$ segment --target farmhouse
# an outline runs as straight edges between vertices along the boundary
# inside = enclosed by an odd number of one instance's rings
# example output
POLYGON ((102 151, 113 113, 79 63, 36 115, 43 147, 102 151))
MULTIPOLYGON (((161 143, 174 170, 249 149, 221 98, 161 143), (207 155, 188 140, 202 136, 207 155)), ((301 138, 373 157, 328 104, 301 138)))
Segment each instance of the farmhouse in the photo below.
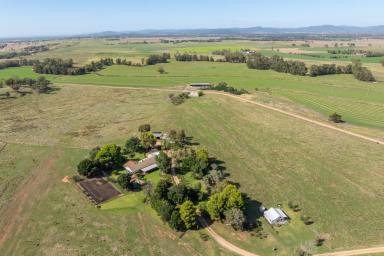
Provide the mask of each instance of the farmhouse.
POLYGON ((157 168, 158 166, 155 155, 152 155, 140 161, 135 161, 131 160, 124 164, 124 167, 128 172, 133 174, 134 173, 140 172, 147 173, 157 168))
POLYGON ((211 85, 210 83, 191 83, 190 86, 194 88, 204 89, 208 89, 212 86, 211 85))
POLYGON ((264 212, 264 216, 268 222, 272 225, 278 225, 285 224, 288 220, 288 216, 279 208, 271 208, 265 211, 264 212))

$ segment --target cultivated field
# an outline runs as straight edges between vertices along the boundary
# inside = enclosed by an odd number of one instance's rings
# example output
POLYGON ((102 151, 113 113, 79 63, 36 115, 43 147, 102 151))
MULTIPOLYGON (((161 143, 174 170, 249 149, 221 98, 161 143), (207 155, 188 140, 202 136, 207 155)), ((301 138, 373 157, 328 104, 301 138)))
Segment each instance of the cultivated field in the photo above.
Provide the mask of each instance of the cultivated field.
MULTIPOLYGON (((269 207, 281 203, 286 210, 288 201, 293 200, 298 201, 303 213, 313 218, 315 222, 312 226, 304 226, 298 216, 288 211, 293 223, 276 231, 264 224, 265 239, 261 240, 249 233, 234 233, 222 224, 215 224, 215 230, 230 241, 248 250, 266 255, 291 255, 300 244, 314 239, 319 234, 326 234, 328 238, 321 251, 379 245, 384 239, 383 203, 383 147, 378 145, 297 120, 287 116, 219 95, 209 95, 196 99, 191 99, 179 106, 172 105, 167 99, 168 92, 78 85, 60 85, 59 90, 47 95, 30 95, 20 98, 1 101, 0 140, 9 143, 0 154, 0 175, 3 193, 1 207, 9 201, 12 208, 6 207, 1 208, 2 218, 0 225, 5 225, 14 213, 18 213, 17 223, 7 230, 7 238, 0 251, 20 255, 77 255, 82 254, 103 255, 107 254, 126 255, 229 255, 212 240, 204 241, 201 236, 202 231, 188 232, 181 238, 160 221, 153 210, 137 197, 121 197, 121 203, 112 201, 102 209, 96 209, 73 184, 61 182, 63 176, 75 174, 78 161, 84 157, 90 148, 107 143, 121 143, 135 132, 138 125, 150 122, 155 130, 168 130, 175 127, 182 128, 205 148, 225 163, 230 180, 241 184, 240 189, 254 199, 269 207), (117 209, 117 205, 127 205, 127 208, 117 209), (272 251, 273 247, 279 248, 277 252, 272 251)), ((311 79, 293 77, 276 73, 255 71, 255 80, 272 79, 268 87, 275 88, 278 93, 284 82, 292 89, 309 88, 326 98, 326 90, 315 83, 294 87, 294 79, 311 79), (280 75, 288 80, 280 82, 280 75)), ((326 84, 341 98, 354 99, 364 89, 363 85, 347 77, 335 78, 334 83, 326 84), (345 96, 341 94, 348 89, 351 93, 345 96)), ((242 81, 245 72, 251 72, 238 66, 222 64, 205 71, 191 63, 187 65, 193 77, 188 79, 215 77, 215 70, 223 68, 229 72, 234 67, 239 67, 239 74, 227 82, 242 81)), ((164 88, 184 83, 176 78, 158 78, 159 86, 164 88)), ((101 71, 123 73, 128 80, 132 77, 130 68, 114 67, 101 71)), ((261 85, 249 81, 237 86, 250 89, 261 85)), ((172 69, 177 65, 172 63, 165 66, 171 74, 187 68, 183 65, 178 71, 172 69)), ((374 87, 378 91, 368 97, 374 102, 379 101, 380 87, 374 87)), ((141 68, 144 80, 146 72, 155 73, 153 68, 141 68)), ((148 85, 155 86, 154 73, 148 85)), ((250 216, 254 216, 257 209, 251 208, 250 216)), ((322 83, 330 78, 317 79, 322 83)), ((155 180, 159 177, 148 177, 155 180)))

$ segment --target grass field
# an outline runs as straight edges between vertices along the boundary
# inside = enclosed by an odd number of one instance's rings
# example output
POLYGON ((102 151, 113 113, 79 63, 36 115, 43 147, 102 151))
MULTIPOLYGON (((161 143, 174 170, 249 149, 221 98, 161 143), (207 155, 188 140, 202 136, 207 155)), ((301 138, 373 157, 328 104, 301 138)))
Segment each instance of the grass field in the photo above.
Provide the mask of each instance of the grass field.
POLYGON ((196 99, 191 99, 179 106, 174 106, 166 100, 167 93, 113 88, 77 86, 65 86, 51 95, 36 95, 0 102, 2 117, 0 125, 0 140, 10 143, 0 155, 0 161, 8 164, 0 167, 1 180, 5 180, 7 185, 1 188, 5 193, 4 202, 12 195, 14 186, 29 175, 37 175, 46 159, 54 159, 47 171, 49 178, 30 195, 30 199, 20 212, 21 221, 10 234, 10 238, 1 249, 18 255, 55 254, 76 255, 90 253, 94 255, 114 254, 119 255, 168 255, 176 252, 180 255, 228 255, 211 240, 204 242, 200 236, 200 232, 188 232, 181 239, 160 221, 153 210, 140 202, 140 196, 129 194, 105 204, 103 210, 94 208, 74 185, 61 182, 62 176, 75 174, 77 162, 87 154, 89 148, 107 143, 121 143, 135 132, 139 124, 151 123, 154 130, 168 130, 175 127, 182 128, 213 155, 225 162, 229 179, 240 184, 240 189, 253 199, 261 202, 267 207, 282 204, 285 209, 289 200, 299 201, 303 213, 312 217, 316 223, 306 227, 295 217, 290 225, 282 228, 278 234, 265 225, 264 231, 269 235, 265 241, 246 233, 235 234, 222 225, 215 226, 217 231, 232 242, 250 250, 268 255, 288 255, 303 242, 312 241, 317 234, 327 234, 329 238, 321 250, 361 247, 380 244, 383 240, 384 221, 381 213, 384 209, 382 202, 384 191, 381 182, 384 175, 382 168, 384 150, 381 146, 328 130, 221 96, 209 95, 196 99), (15 172, 9 159, 20 169, 15 172), (272 252, 273 246, 279 249, 277 254, 272 252))
MULTIPOLYGON (((349 123, 374 128, 384 129, 384 82, 374 83, 376 84, 359 82, 350 75, 339 75, 316 77, 301 77, 269 71, 250 70, 243 64, 215 63, 204 62, 184 63, 171 62, 163 65, 168 74, 160 75, 157 71, 158 65, 145 67, 112 66, 94 74, 89 74, 82 76, 46 76, 56 83, 92 84, 105 85, 139 87, 166 87, 183 86, 192 82, 216 82, 224 81, 235 87, 246 89, 255 94, 255 88, 273 96, 282 97, 323 114, 325 118, 334 112, 338 112, 349 123)), ((0 78, 7 78, 13 75, 34 77, 38 76, 29 67, 0 70, 0 78)))

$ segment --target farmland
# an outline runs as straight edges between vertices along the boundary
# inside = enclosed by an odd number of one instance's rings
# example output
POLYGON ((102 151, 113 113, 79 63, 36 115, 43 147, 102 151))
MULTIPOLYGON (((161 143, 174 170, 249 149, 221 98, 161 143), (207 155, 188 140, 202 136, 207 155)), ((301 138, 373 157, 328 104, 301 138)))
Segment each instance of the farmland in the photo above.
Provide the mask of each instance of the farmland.
MULTIPOLYGON (((224 81, 235 87, 245 89, 254 94, 266 94, 288 100, 322 114, 325 120, 328 115, 334 112, 340 113, 347 123, 378 129, 384 128, 384 82, 372 84, 357 81, 352 75, 334 75, 318 77, 303 77, 283 74, 271 71, 250 70, 243 64, 199 62, 185 63, 179 63, 172 60, 169 64, 162 64, 167 73, 160 75, 157 71, 158 66, 135 67, 119 66, 112 66, 98 72, 81 76, 56 76, 48 75, 47 78, 58 84, 84 84, 157 88, 186 86, 186 84, 198 81, 218 83, 224 81)), ((13 75, 17 75, 21 77, 38 77, 29 67, 0 69, 0 78, 7 78, 13 75)))
MULTIPOLYGON (((218 233, 238 246, 263 255, 272 255, 272 247, 278 247, 278 255, 291 255, 302 242, 312 241, 319 234, 326 234, 329 238, 320 251, 356 248, 379 244, 383 239, 383 220, 369 216, 381 216, 383 189, 381 185, 384 150, 381 146, 309 124, 275 112, 269 111, 218 95, 206 95, 201 98, 189 100, 180 106, 174 106, 167 99, 167 92, 99 86, 67 85, 62 80, 54 94, 44 95, 30 95, 16 99, 0 101, 2 117, 0 121, 0 140, 9 143, 0 155, 0 178, 6 185, 0 189, 5 192, 1 199, 3 205, 16 193, 14 187, 27 190, 31 186, 35 189, 21 209, 16 208, 19 214, 19 224, 9 231, 9 238, 2 247, 3 251, 22 255, 51 254, 76 255, 90 253, 97 256, 111 253, 122 255, 129 252, 133 255, 173 254, 176 250, 179 254, 212 255, 230 255, 211 239, 204 241, 201 237, 201 231, 189 231, 181 239, 167 227, 150 207, 142 203, 142 194, 128 194, 97 209, 88 202, 72 183, 62 183, 62 177, 75 175, 77 162, 84 157, 90 148, 107 143, 123 143, 126 138, 136 133, 136 128, 143 123, 151 123, 155 130, 168 130, 174 127, 182 128, 212 154, 224 162, 230 180, 240 184, 240 189, 254 199, 270 207, 281 203, 285 209, 290 199, 299 202, 302 212, 312 217, 316 223, 306 227, 293 212, 289 212, 292 222, 277 233, 262 221, 267 238, 261 240, 247 232, 235 233, 220 223, 213 226, 218 233), (31 176, 43 178, 41 183, 34 181, 28 182, 31 176)), ((352 100, 364 86, 351 78, 348 83, 343 83, 345 76, 334 80, 333 89, 350 90, 352 100)), ((268 78, 275 77, 276 88, 281 75, 293 81, 298 78, 271 72, 254 71, 258 76, 268 78)), ((100 72, 126 73, 135 68, 114 66, 100 72)), ((168 83, 160 76, 158 88, 173 87, 185 82, 168 83)), ((192 63, 188 63, 191 72, 201 72, 204 76, 204 71, 192 63)), ((220 64, 228 71, 233 67, 242 67, 234 64, 220 64)), ((155 73, 153 67, 144 67, 142 72, 155 73)), ((171 73, 175 63, 164 65, 171 73)), ((205 71, 209 77, 215 77, 213 71, 205 71)), ((156 86, 152 76, 148 86, 156 86)), ((254 86, 250 81, 248 87, 240 85, 250 90, 254 86)), ((158 180, 155 173, 147 179, 158 180)), ((256 209, 252 208, 248 214, 254 216, 256 209)), ((57 81, 73 77, 55 77, 57 81)), ((127 75, 127 84, 132 76, 127 75)), ((244 68, 241 72, 251 72, 244 68)), ((86 79, 88 75, 77 78, 86 79)))
MULTIPOLYGON (((377 57, 359 57, 378 79, 377 83, 358 82, 352 75, 334 75, 314 77, 290 75, 269 70, 253 70, 242 64, 215 62, 178 62, 172 57, 176 52, 210 55, 216 50, 228 49, 234 51, 245 49, 255 50, 267 56, 278 55, 285 58, 304 61, 307 65, 326 63, 345 64, 357 57, 350 55, 334 57, 327 50, 349 49, 348 43, 354 43, 356 49, 383 52, 383 39, 340 41, 271 41, 225 40, 218 42, 188 42, 162 43, 159 38, 129 38, 125 39, 69 39, 51 41, 56 45, 50 50, 26 57, 30 59, 59 58, 73 58, 77 67, 102 58, 126 58, 134 63, 140 63, 151 54, 171 53, 172 59, 167 63, 141 67, 114 65, 82 76, 43 75, 53 83, 54 90, 48 94, 33 93, 21 96, 13 92, 11 88, 0 88, 0 93, 7 91, 18 97, 0 98, 0 227, 4 228, 0 240, 5 239, 0 250, 8 255, 106 255, 187 255, 231 255, 202 230, 179 233, 172 231, 144 201, 144 192, 123 192, 122 196, 101 205, 100 209, 95 208, 78 189, 72 179, 69 183, 63 182, 63 177, 77 175, 77 165, 93 147, 111 143, 122 145, 128 137, 137 134, 137 126, 149 122, 154 130, 167 131, 176 127, 184 130, 192 139, 224 163, 229 180, 240 186, 240 190, 254 200, 247 209, 246 215, 254 221, 261 220, 263 230, 256 232, 236 232, 222 223, 216 223, 212 226, 217 233, 238 247, 263 255, 294 255, 300 245, 313 242, 319 236, 326 237, 325 244, 313 252, 324 252, 380 245, 384 239, 383 203, 383 146, 369 142, 222 95, 206 93, 203 97, 189 99, 177 107, 168 100, 168 94, 181 92, 187 84, 197 82, 219 83, 223 81, 236 88, 249 91, 242 98, 265 104, 329 124, 328 117, 333 112, 340 114, 346 122, 334 126, 380 139, 384 137, 384 70, 377 57), (290 224, 282 227, 273 228, 260 218, 257 206, 261 203, 268 207, 281 205, 291 218, 290 224), (302 213, 314 219, 314 224, 307 226, 299 219, 302 213), (301 212, 297 213, 288 208, 289 200, 300 204, 301 212), (162 74, 158 71, 160 66, 166 71, 162 74)), ((0 69, 0 80, 16 76, 35 78, 41 76, 28 67, 0 69)), ((155 184, 161 179, 160 171, 155 171, 144 178, 155 184)), ((189 174, 181 178, 188 183, 197 182, 189 174)))

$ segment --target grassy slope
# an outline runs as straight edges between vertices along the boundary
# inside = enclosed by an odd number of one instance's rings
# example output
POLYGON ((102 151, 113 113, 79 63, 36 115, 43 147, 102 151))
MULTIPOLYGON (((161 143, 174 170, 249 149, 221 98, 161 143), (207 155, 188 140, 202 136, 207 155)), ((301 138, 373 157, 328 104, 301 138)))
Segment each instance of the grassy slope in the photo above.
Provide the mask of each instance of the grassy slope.
MULTIPOLYGON (((1 127, 0 139, 15 142, 24 142, 34 144, 54 144, 75 147, 90 147, 110 142, 121 142, 135 131, 140 123, 152 123, 155 130, 182 127, 213 154, 226 163, 231 180, 241 183, 241 190, 268 206, 272 206, 281 203, 285 206, 289 200, 299 200, 304 213, 315 219, 315 224, 309 227, 292 224, 276 236, 268 227, 269 240, 260 240, 247 234, 241 234, 241 240, 226 228, 219 225, 216 229, 233 242, 255 251, 270 253, 273 246, 277 246, 281 252, 291 252, 302 242, 313 239, 316 233, 327 233, 331 236, 326 248, 338 248, 374 245, 383 241, 382 196, 384 192, 380 181, 383 177, 383 147, 297 121, 297 120, 219 96, 208 96, 198 99, 192 99, 177 108, 166 101, 166 94, 158 92, 137 92, 121 89, 80 87, 66 87, 52 95, 29 96, 12 101, 1 102, 2 113, 5 117, 1 127)), ((202 254, 218 254, 215 244, 201 242, 198 233, 189 234, 180 241, 174 239, 172 234, 146 206, 140 204, 126 210, 99 211, 89 205, 81 194, 68 184, 61 183, 61 176, 74 174, 76 162, 86 154, 84 150, 66 149, 55 165, 58 173, 52 180, 54 185, 51 192, 40 199, 27 216, 26 227, 21 230, 17 238, 5 245, 5 249, 23 254, 68 252, 72 254, 91 251, 98 256, 115 250, 122 252, 131 249, 132 254, 165 254, 175 250, 189 254, 193 249, 202 254), (97 251, 92 248, 97 244, 97 251)))
MULTIPOLYGON (((266 91, 273 96, 284 97, 317 111, 327 116, 331 113, 336 112, 340 113, 348 123, 377 128, 384 128, 384 90, 383 83, 371 84, 357 81, 350 75, 340 75, 317 77, 301 77, 278 73, 273 71, 267 71, 249 70, 244 64, 214 63, 180 63, 173 62, 162 65, 168 73, 160 76, 157 71, 158 66, 152 66, 140 68, 136 67, 112 66, 97 73, 80 76, 47 76, 53 81, 59 83, 68 83, 91 84, 140 87, 163 87, 183 85, 193 82, 216 82, 225 81, 234 86, 247 89, 252 92, 257 88, 262 91, 266 91)), ((0 78, 5 78, 15 74, 22 76, 37 76, 28 68, 5 69, 0 71, 0 78)))
MULTIPOLYGON (((50 179, 50 184, 44 184, 51 188, 43 194, 44 187, 32 192, 38 197, 25 206, 19 218, 20 226, 0 250, 7 255, 104 255, 108 254, 119 255, 170 255, 176 252, 180 255, 200 255, 207 252, 213 255, 229 255, 217 247, 212 240, 202 244, 198 233, 189 232, 182 239, 178 239, 179 234, 171 232, 169 228, 161 222, 152 209, 141 202, 128 209, 108 211, 98 210, 88 202, 82 193, 72 184, 60 182, 63 175, 71 175, 75 173, 75 167, 78 161, 86 154, 86 150, 60 149, 60 154, 54 165, 50 179)), ((46 157, 51 157, 49 152, 39 159, 35 157, 36 161, 42 160, 46 157)), ((28 153, 32 148, 28 146, 22 146, 28 153)), ((19 161, 29 157, 19 156, 15 158, 19 161)), ((49 148, 41 147, 42 151, 53 150, 49 148)), ((22 147, 13 145, 7 150, 12 151, 14 147, 22 147)))

